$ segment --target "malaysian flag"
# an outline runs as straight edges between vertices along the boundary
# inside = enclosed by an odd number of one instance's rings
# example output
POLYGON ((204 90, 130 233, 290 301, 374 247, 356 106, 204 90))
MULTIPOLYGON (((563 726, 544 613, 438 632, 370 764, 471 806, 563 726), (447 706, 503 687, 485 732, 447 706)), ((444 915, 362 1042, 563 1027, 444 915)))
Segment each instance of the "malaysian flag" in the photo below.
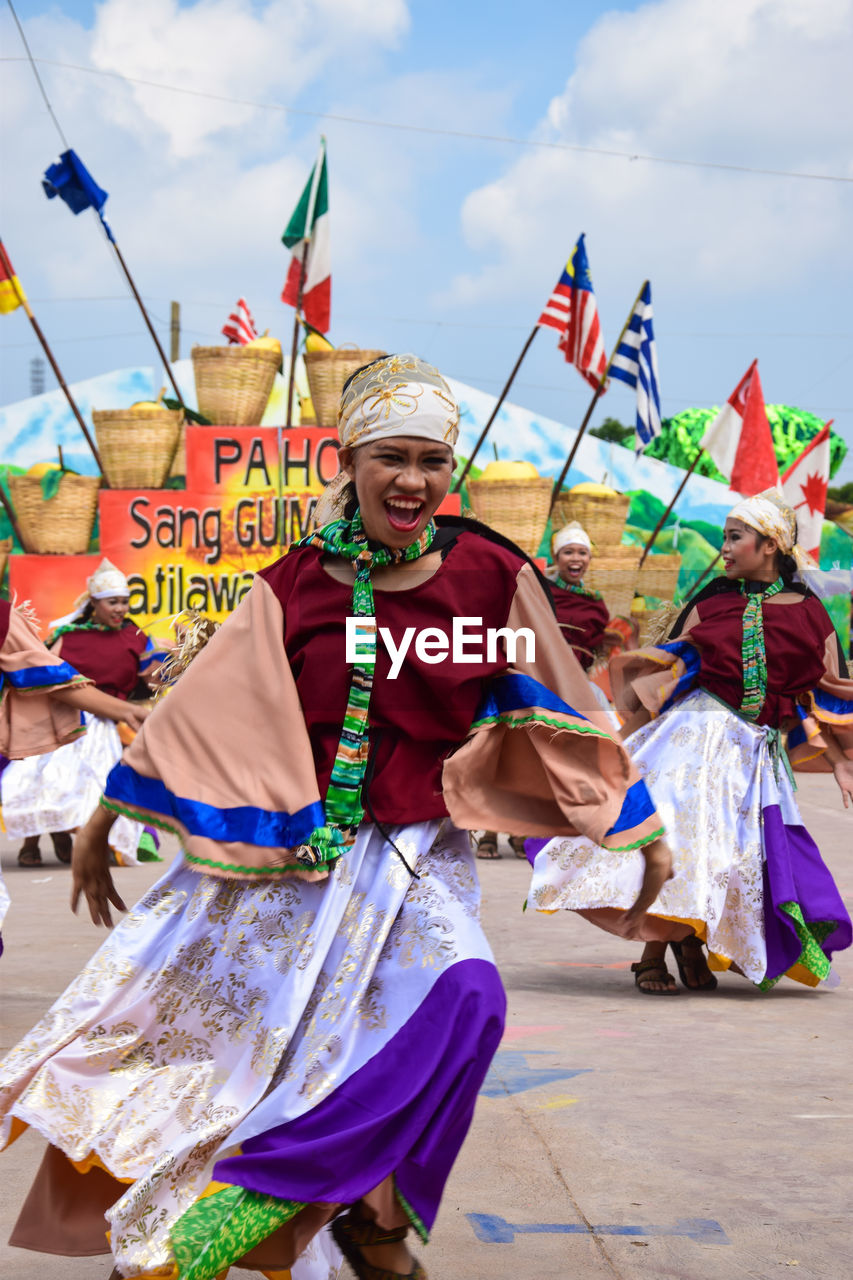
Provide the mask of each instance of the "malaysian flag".
POLYGON ((561 334, 559 345, 568 363, 573 364, 593 388, 599 388, 606 372, 607 364, 597 307, 582 233, 536 325, 556 328, 561 334))
POLYGON ((221 332, 228 340, 230 344, 239 344, 244 345, 258 337, 256 326, 245 299, 241 297, 238 301, 234 311, 229 315, 228 319, 221 332))
POLYGON ((635 435, 637 452, 641 452, 661 431, 661 416, 657 360, 653 329, 653 315, 650 285, 647 280, 636 303, 630 320, 611 363, 609 372, 611 377, 619 379, 637 390, 637 402, 635 435))

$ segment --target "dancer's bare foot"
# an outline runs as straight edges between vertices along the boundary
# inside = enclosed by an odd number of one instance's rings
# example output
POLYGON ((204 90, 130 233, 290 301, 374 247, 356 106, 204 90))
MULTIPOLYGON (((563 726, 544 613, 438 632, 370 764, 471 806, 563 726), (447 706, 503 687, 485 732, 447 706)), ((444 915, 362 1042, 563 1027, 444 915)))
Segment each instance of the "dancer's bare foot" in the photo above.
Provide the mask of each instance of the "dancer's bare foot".
POLYGON ((672 855, 668 845, 663 838, 658 838, 641 849, 645 862, 642 884, 637 899, 621 918, 622 932, 627 938, 639 938, 644 915, 657 898, 663 886, 672 875, 672 855))

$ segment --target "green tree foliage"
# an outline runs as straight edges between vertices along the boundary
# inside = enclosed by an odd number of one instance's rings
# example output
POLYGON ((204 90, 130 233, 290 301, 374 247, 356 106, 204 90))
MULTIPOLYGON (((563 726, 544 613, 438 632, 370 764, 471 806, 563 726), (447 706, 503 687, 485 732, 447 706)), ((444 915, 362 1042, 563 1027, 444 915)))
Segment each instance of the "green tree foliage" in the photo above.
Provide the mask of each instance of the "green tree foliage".
POLYGON ((633 447, 632 443, 635 432, 635 427, 625 425, 613 417, 607 417, 597 426, 590 429, 589 434, 605 441, 624 445, 628 447, 633 447))
POLYGON ((828 488, 827 493, 828 499, 842 503, 853 504, 853 480, 842 485, 828 488))

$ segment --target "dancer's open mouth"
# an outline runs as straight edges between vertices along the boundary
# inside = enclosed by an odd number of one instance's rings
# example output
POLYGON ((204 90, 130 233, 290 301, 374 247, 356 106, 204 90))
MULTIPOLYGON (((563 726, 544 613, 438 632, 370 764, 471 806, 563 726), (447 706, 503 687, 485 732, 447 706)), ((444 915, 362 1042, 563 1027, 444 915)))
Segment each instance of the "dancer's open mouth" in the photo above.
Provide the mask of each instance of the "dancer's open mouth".
POLYGON ((422 500, 395 496, 384 501, 385 512, 390 524, 395 531, 402 532, 410 532, 416 527, 420 520, 425 505, 422 500))

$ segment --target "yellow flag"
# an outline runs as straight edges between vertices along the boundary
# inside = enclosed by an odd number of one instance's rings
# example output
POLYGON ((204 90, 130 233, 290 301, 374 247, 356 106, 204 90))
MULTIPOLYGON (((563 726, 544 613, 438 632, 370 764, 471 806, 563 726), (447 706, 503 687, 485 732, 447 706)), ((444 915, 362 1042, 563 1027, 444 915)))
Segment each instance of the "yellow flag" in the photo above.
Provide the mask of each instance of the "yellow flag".
POLYGON ((25 296, 16 276, 10 260, 0 240, 0 313, 5 314, 13 311, 23 304, 25 296))

